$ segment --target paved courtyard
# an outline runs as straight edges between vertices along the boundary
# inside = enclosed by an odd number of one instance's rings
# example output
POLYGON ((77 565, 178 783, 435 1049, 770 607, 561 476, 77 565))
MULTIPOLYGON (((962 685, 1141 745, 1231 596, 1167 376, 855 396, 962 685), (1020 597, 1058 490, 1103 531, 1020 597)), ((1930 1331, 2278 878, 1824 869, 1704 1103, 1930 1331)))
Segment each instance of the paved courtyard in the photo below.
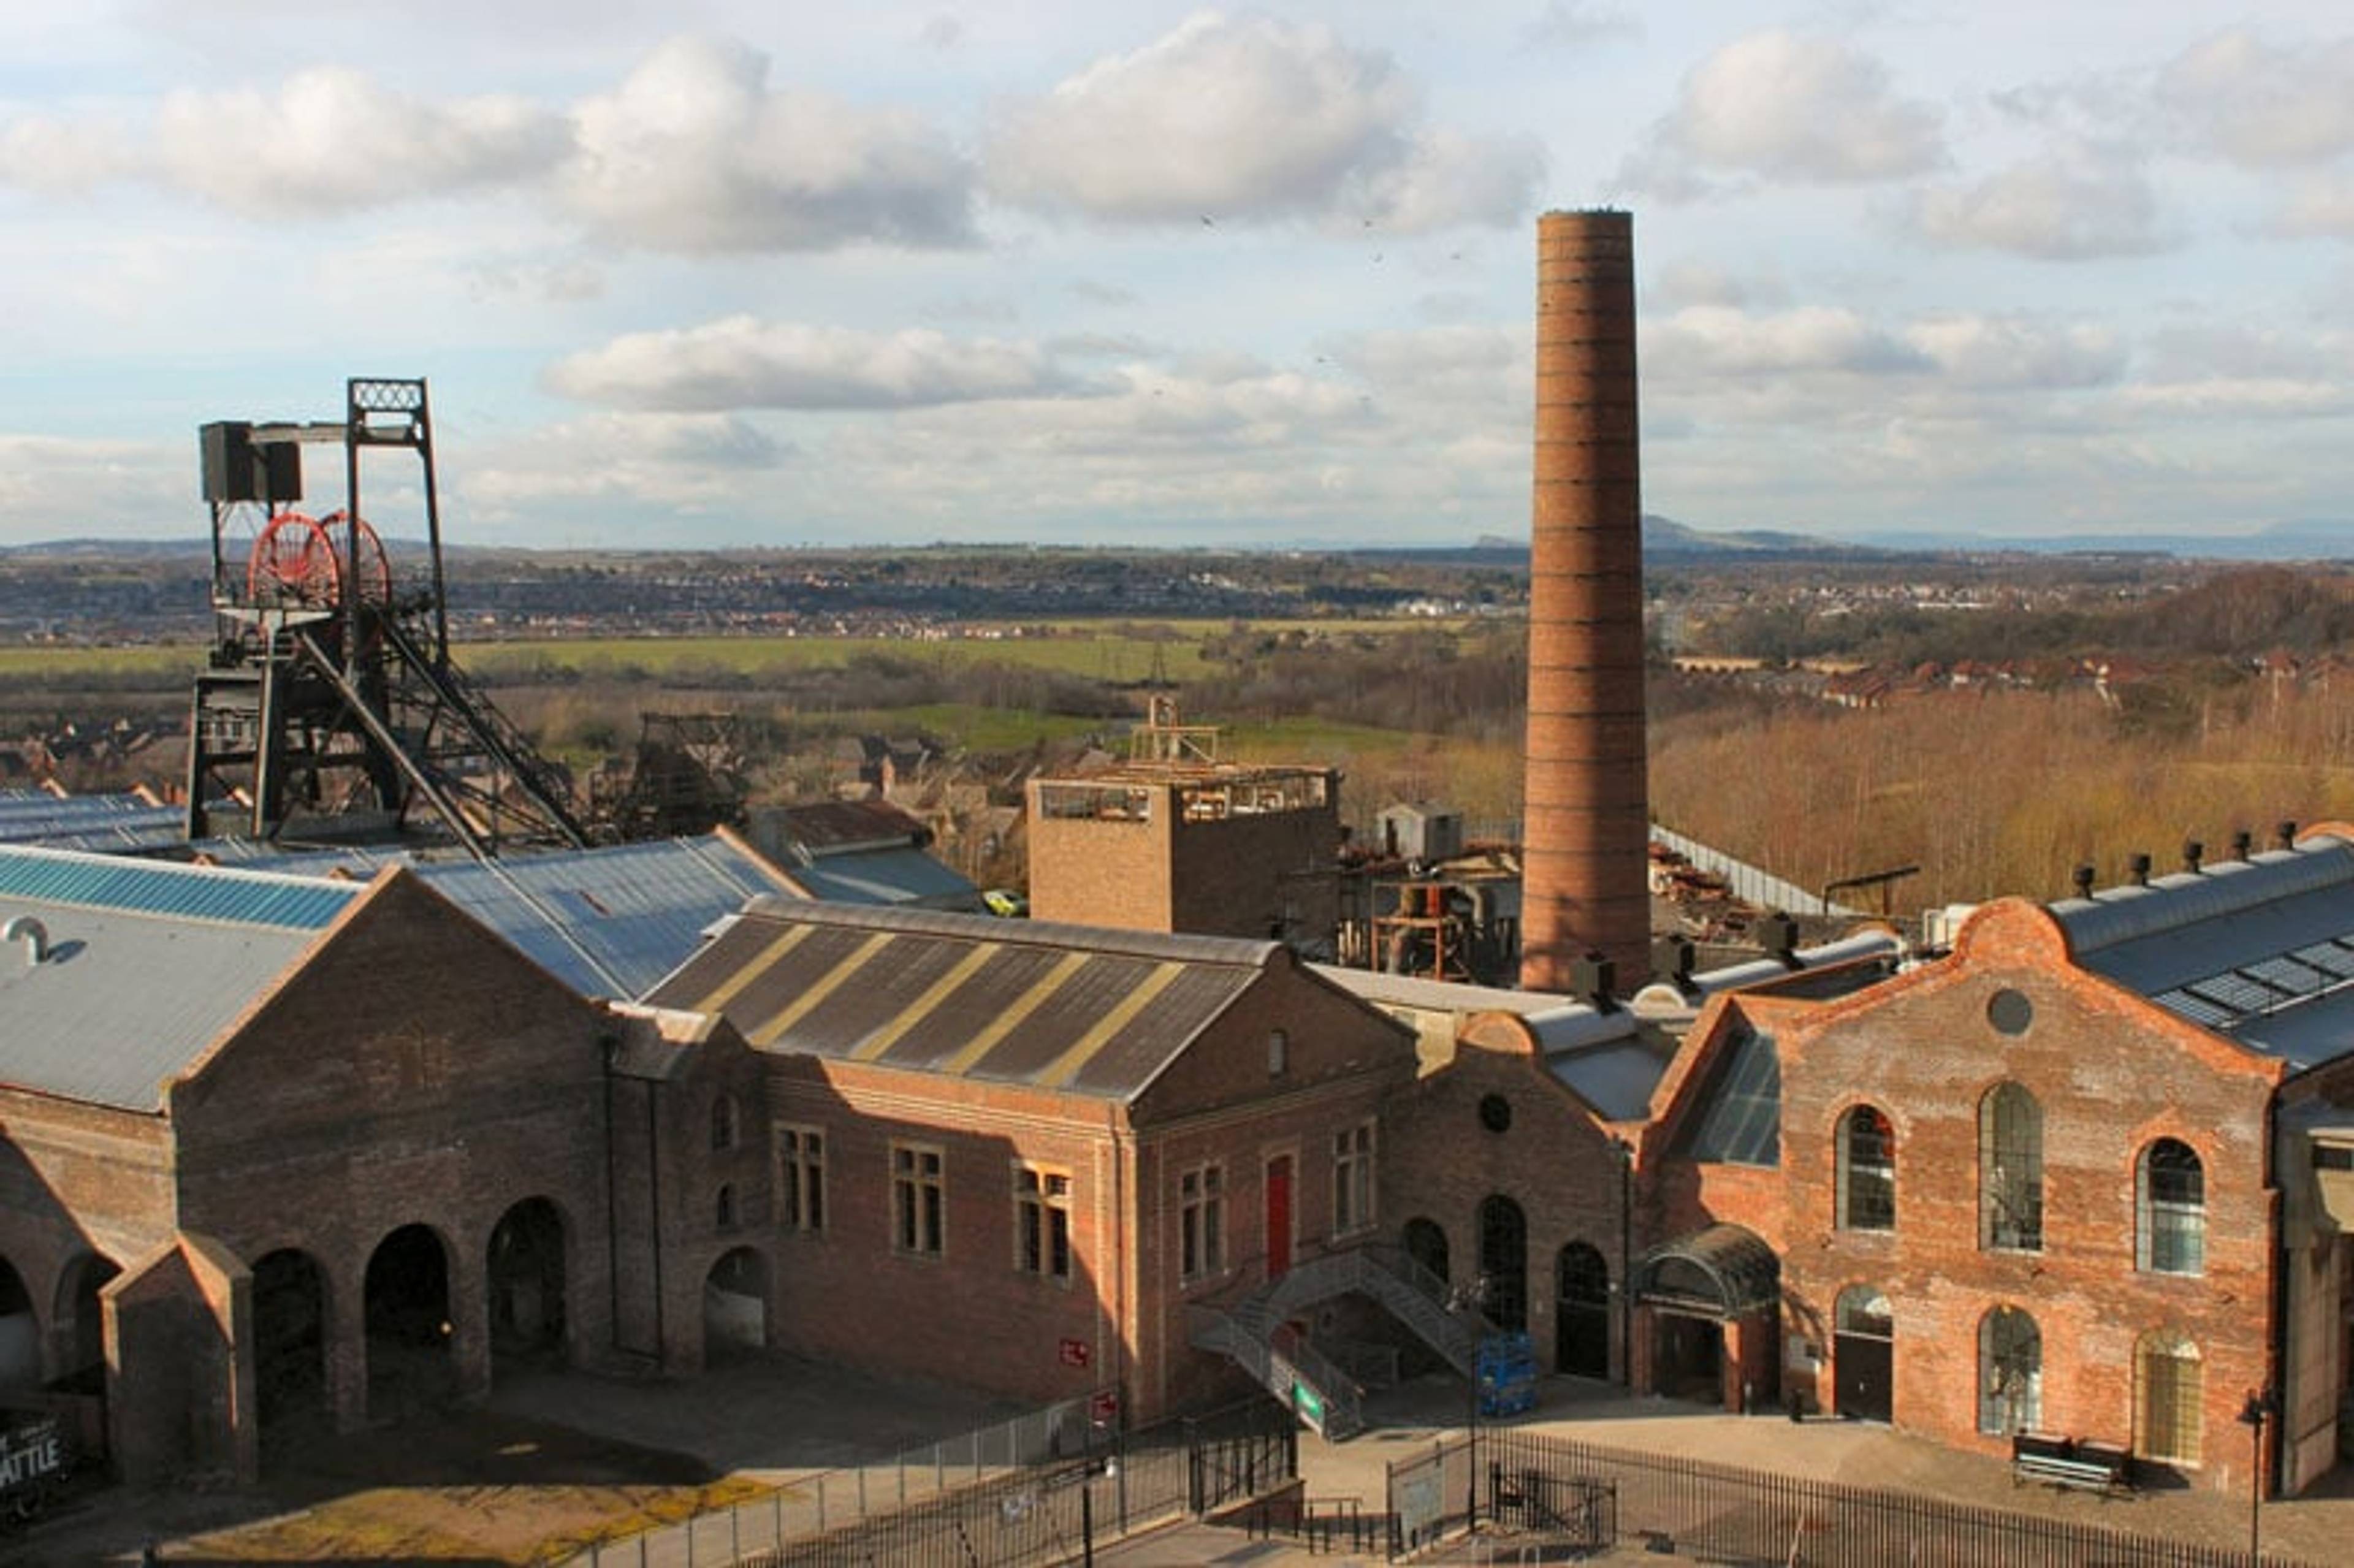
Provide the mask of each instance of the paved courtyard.
MULTIPOLYGON (((563 1373, 504 1384, 488 1408, 305 1447, 258 1490, 102 1491, 0 1546, 0 1562, 30 1564, 132 1563, 150 1539, 167 1563, 310 1562, 533 1563, 591 1536, 642 1526, 1007 1419, 1014 1408, 928 1384, 889 1383, 783 1357, 751 1361, 690 1383, 630 1383, 563 1373)), ((1778 1416, 1739 1417, 1656 1399, 1629 1399, 1609 1386, 1556 1378, 1543 1384, 1540 1407, 1508 1425, 1590 1442, 1881 1487, 2178 1540, 2243 1547, 2249 1529, 2247 1499, 2174 1490, 2115 1500, 2012 1484, 2001 1461, 1952 1453, 1888 1429, 1820 1419, 1796 1425, 1778 1416)), ((1310 1495, 1359 1498, 1369 1513, 1385 1507, 1387 1466, 1461 1432, 1465 1393, 1459 1381, 1433 1377, 1373 1397, 1374 1429, 1343 1445, 1302 1436, 1302 1471, 1310 1495)), ((2267 1550, 2322 1565, 2347 1561, 2354 1532, 2354 1489, 2341 1475, 2307 1498, 2265 1504, 2263 1525, 2267 1550)), ((1153 1535, 1097 1555, 1129 1568, 1224 1562, 1268 1565, 1310 1560, 1304 1552, 1227 1532, 1190 1530, 1153 1535)))

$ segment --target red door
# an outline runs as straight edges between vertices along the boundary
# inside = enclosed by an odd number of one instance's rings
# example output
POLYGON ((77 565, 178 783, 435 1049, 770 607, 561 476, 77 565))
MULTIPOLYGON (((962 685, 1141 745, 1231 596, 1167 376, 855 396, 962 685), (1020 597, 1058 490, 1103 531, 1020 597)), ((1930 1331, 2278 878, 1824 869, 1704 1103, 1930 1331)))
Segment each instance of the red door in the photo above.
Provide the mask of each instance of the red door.
POLYGON ((1292 1223, 1291 1202, 1292 1160, 1288 1154, 1269 1160, 1266 1168, 1266 1241, 1268 1279, 1275 1279, 1288 1272, 1292 1258, 1292 1223))

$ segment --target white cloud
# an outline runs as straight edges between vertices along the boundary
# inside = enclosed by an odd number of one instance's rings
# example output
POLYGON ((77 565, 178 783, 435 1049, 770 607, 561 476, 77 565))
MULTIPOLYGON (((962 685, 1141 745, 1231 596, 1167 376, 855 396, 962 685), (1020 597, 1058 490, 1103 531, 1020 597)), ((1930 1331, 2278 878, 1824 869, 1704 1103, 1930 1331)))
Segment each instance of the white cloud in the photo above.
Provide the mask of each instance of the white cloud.
POLYGON ((76 122, 44 116, 27 116, 0 126, 0 182, 56 195, 80 195, 140 172, 144 166, 144 155, 133 138, 118 126, 93 121, 76 122))
POLYGON ((2195 139, 2243 165, 2264 166, 2312 163, 2354 149, 2354 37, 2289 47, 2274 47, 2243 27, 2216 35, 2184 51, 2161 70, 2155 99, 2171 123, 2192 132, 2195 139))
POLYGON ((714 414, 602 413, 538 428, 501 442, 479 467, 463 452, 451 465, 450 489, 472 521, 500 524, 552 504, 606 502, 701 514, 732 511, 750 499, 751 488, 774 484, 774 473, 794 455, 794 449, 737 416, 714 414))
POLYGON ((2075 261, 2152 254, 2180 244, 2180 236, 2168 225, 2138 157, 2121 149, 2073 140, 1976 182, 1925 190, 1913 201, 1911 226, 1925 239, 1946 248, 1998 249, 2040 260, 2075 261))
POLYGON ((1712 175, 1740 175, 1776 184, 1846 184, 1884 180, 1927 172, 1946 161, 1941 117, 1932 105, 1897 96, 1881 62, 1839 40, 1776 29, 1752 35, 1722 48, 1685 76, 1676 106, 1651 127, 1643 143, 1621 169, 1621 183, 1672 200, 1707 194, 1712 175))
POLYGON ((1034 344, 990 339, 955 340, 933 330, 907 330, 887 334, 796 323, 771 323, 744 314, 686 329, 628 334, 559 361, 546 375, 551 390, 580 400, 627 408, 705 411, 737 408, 866 409, 900 408, 961 401, 1065 396, 1085 389, 1034 344))
POLYGON ((862 240, 928 248, 972 243, 970 170, 942 136, 909 113, 860 108, 818 93, 769 89, 767 57, 740 44, 685 37, 661 45, 614 92, 583 101, 575 113, 576 149, 558 180, 562 206, 604 238, 641 249, 694 253, 823 249, 862 240))
POLYGON ((2288 238, 2354 238, 2354 175, 2344 174, 2315 174, 2294 181, 2269 223, 2271 232, 2288 238))
POLYGON ((258 218, 334 213, 526 179, 545 172, 562 154, 566 138, 560 118, 514 96, 483 97, 433 103, 391 91, 355 69, 326 66, 297 72, 272 94, 247 89, 222 92, 182 90, 166 95, 158 112, 154 132, 157 162, 174 184, 229 210, 258 218))
POLYGON ((1008 105, 991 136, 985 160, 991 191, 1010 204, 1129 224, 1310 217, 1419 231, 1461 223, 1510 223, 1529 210, 1544 161, 1532 137, 1490 143, 1422 126, 1420 94, 1385 54, 1349 48, 1330 28, 1263 19, 1234 20, 1204 11, 1139 51, 1103 58, 1044 95, 1008 105))
POLYGON ((2053 325, 2020 318, 1963 314, 1934 318, 1913 324, 1904 334, 1905 340, 1928 358, 1952 385, 1975 388, 2060 390, 2100 387, 2115 382, 2125 371, 2128 357, 2126 346, 2113 330, 2091 324, 2053 325))
POLYGON ((1933 365, 1928 355, 1899 336, 1844 309, 1809 305, 1770 315, 1753 315, 1730 306, 1689 306, 1643 331, 1642 355, 1647 375, 1668 384, 1724 377, 1758 378, 1830 372, 1872 376, 1925 371, 1933 365))
POLYGON ((190 449, 183 444, 0 433, 0 530, 17 542, 87 536, 148 538, 186 535, 190 526, 189 478, 190 449))

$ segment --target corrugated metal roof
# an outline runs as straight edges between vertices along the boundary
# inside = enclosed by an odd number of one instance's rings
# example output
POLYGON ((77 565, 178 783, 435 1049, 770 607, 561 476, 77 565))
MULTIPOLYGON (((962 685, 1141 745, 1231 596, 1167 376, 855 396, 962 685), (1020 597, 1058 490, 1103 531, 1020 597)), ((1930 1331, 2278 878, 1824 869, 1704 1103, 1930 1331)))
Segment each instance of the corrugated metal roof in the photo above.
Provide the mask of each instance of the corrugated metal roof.
POLYGON ((771 817, 781 841, 817 855, 843 847, 893 840, 913 846, 929 837, 923 822, 901 808, 881 798, 859 800, 813 802, 778 808, 771 817))
POLYGON ((140 1112, 160 1110, 163 1085, 194 1062, 363 890, 358 885, 11 848, 0 850, 0 916, 32 915, 46 929, 48 955, 36 965, 23 948, 0 948, 0 1081, 46 1094, 140 1112))
POLYGON ((456 861, 417 864, 415 874, 583 994, 626 1001, 650 989, 695 952, 708 927, 758 895, 777 894, 780 885, 766 864, 718 834, 501 858, 493 862, 456 861))
POLYGON ((812 898, 831 902, 880 906, 905 905, 975 913, 984 910, 979 891, 970 880, 921 850, 911 846, 831 854, 782 868, 785 875, 812 898))
POLYGON ((755 1046, 1125 1100, 1137 1094, 1262 974, 1278 948, 1270 943, 1110 930, 924 911, 889 911, 763 898, 646 999, 654 1006, 725 1013, 755 1046))
POLYGON ((314 930, 331 923, 359 890, 355 885, 296 876, 201 867, 18 846, 0 846, 0 915, 11 911, 16 901, 120 910, 207 920, 314 930))
POLYGON ((1673 1055, 1673 1044, 1649 1031, 1630 1030, 1616 1036, 1548 1054, 1545 1064, 1553 1075, 1606 1119, 1621 1121, 1643 1119, 1648 1114, 1650 1098, 1673 1055))
POLYGON ((2049 906, 2068 932, 2078 963, 2194 1022, 2299 1067, 2313 1066, 2354 1052, 2354 843, 2326 836, 2242 862, 2228 862, 2049 906))

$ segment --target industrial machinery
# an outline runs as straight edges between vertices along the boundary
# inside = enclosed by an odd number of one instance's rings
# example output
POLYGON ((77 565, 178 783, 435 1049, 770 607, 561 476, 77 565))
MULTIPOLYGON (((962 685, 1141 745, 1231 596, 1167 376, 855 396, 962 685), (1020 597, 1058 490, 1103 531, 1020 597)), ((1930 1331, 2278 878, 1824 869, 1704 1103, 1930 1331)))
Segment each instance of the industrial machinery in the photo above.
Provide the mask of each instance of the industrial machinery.
POLYGON ((187 799, 191 838, 234 832, 259 840, 349 840, 422 833, 452 838, 480 856, 513 844, 580 845, 588 842, 566 781, 452 660, 427 385, 423 379, 351 378, 342 422, 210 423, 200 429, 204 496, 210 509, 216 642, 194 685, 187 799), (387 451, 414 459, 416 489, 387 486, 387 502, 421 510, 423 559, 401 562, 361 507, 365 461, 387 451), (332 447, 341 458, 343 505, 320 516, 303 509, 302 447, 332 447))

